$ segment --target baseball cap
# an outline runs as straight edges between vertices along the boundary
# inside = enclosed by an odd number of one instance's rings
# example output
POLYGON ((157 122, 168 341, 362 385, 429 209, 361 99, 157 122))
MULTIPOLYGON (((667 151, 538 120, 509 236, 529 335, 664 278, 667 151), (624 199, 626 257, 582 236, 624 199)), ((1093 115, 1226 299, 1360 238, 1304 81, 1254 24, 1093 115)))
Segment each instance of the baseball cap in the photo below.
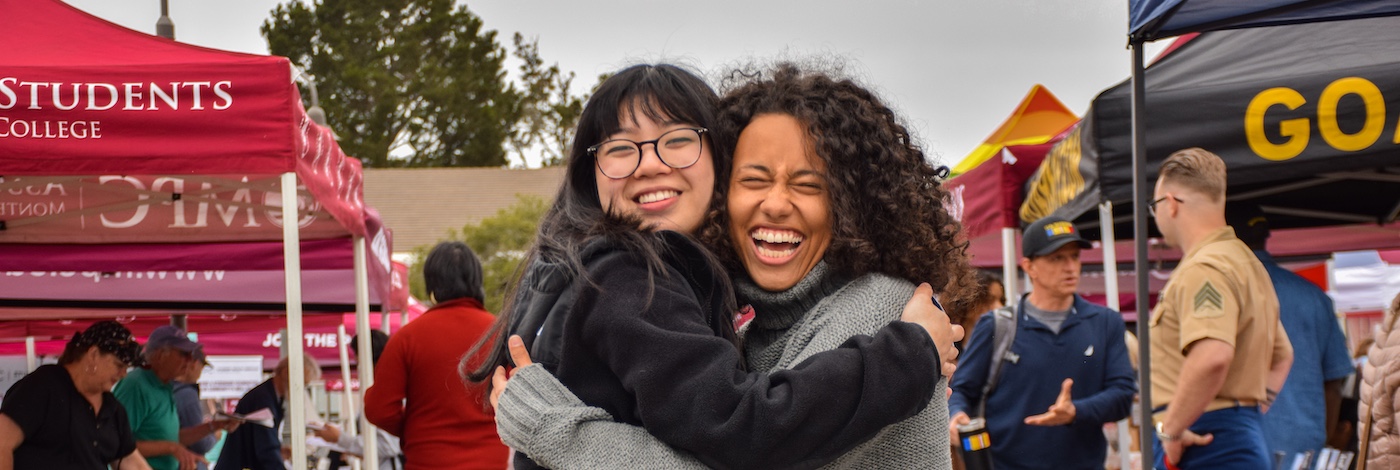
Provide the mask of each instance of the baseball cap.
POLYGON ((107 320, 97 322, 90 326, 84 331, 76 333, 70 341, 73 345, 81 350, 91 346, 96 346, 98 350, 113 355, 128 365, 134 367, 140 367, 146 365, 141 353, 141 346, 128 329, 116 321, 107 320))
POLYGON ((205 366, 211 366, 212 364, 208 361, 206 353, 203 348, 203 345, 199 345, 193 353, 193 358, 196 362, 200 363, 205 366))
POLYGON ((185 330, 172 325, 166 325, 156 328, 148 338, 145 351, 150 352, 155 351, 165 347, 172 347, 176 349, 192 355, 198 350, 202 349, 199 344, 189 339, 185 330))
POLYGON ((1047 255, 1070 243, 1076 243, 1082 248, 1088 249, 1092 247, 1091 243, 1080 236, 1078 229, 1070 222, 1062 218, 1052 216, 1037 220, 1024 230, 1022 239, 1023 257, 1030 258, 1047 255))
POLYGON ((1251 203, 1231 203, 1227 205, 1226 216, 1227 225, 1231 226, 1240 240, 1250 247, 1262 247, 1270 235, 1269 221, 1259 206, 1251 203))

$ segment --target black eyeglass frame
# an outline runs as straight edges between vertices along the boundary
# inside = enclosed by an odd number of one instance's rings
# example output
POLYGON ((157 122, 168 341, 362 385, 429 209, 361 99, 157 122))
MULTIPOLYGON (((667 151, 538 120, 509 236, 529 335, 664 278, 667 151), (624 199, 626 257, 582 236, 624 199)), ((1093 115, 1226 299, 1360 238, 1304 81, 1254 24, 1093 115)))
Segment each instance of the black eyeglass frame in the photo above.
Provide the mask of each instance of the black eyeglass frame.
POLYGON ((1150 202, 1147 206, 1148 207, 1150 216, 1155 217, 1155 206, 1159 203, 1164 201, 1168 199, 1172 199, 1178 203, 1184 203, 1185 201, 1173 195, 1168 195, 1157 199, 1150 202))
POLYGON ((643 145, 651 144, 661 162, 669 167, 676 169, 683 169, 692 166, 699 161, 699 156, 704 152, 704 140, 710 129, 702 127, 683 127, 670 130, 662 134, 656 139, 638 142, 627 139, 610 139, 587 148, 587 153, 595 160, 595 167, 606 176, 611 179, 625 179, 631 177, 639 167, 644 155, 643 145), (669 134, 684 130, 694 131, 699 137, 700 148, 696 152, 695 160, 683 166, 675 165, 668 161, 661 155, 659 141, 669 134), (597 151, 603 146, 611 142, 627 142, 632 144, 638 151, 636 160, 632 169, 625 176, 617 176, 609 175, 602 167, 601 161, 597 156, 597 151))

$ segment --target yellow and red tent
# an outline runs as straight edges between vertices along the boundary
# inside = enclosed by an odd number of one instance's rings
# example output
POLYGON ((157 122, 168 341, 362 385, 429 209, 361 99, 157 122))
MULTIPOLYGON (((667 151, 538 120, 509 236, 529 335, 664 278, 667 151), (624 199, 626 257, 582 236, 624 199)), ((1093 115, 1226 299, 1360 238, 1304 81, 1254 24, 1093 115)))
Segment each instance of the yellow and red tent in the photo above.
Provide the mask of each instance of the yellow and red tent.
POLYGON ((1042 85, 1036 83, 1010 116, 982 143, 952 169, 952 174, 955 176, 975 168, 998 154, 1007 146, 1044 144, 1076 123, 1080 119, 1042 85))

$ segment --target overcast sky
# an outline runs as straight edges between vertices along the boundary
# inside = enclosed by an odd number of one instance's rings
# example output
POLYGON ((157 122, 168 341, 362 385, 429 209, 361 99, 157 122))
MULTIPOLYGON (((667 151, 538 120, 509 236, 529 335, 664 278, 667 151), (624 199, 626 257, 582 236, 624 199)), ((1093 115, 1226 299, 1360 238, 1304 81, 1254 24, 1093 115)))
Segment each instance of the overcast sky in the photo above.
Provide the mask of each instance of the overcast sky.
MULTIPOLYGON (((1035 83, 1043 84, 1077 114, 1082 114, 1096 93, 1128 77, 1131 62, 1126 48, 1127 0, 900 0, 835 1, 831 0, 715 0, 680 2, 668 0, 501 0, 467 4, 489 28, 499 31, 499 42, 507 47, 514 31, 538 38, 543 58, 577 74, 575 92, 591 89, 598 75, 638 62, 677 61, 712 75, 743 61, 818 54, 842 58, 864 83, 873 87, 900 112, 933 158, 952 167, 998 127, 1035 83)), ((210 47, 252 53, 268 53, 259 29, 279 0, 168 0, 178 41, 210 47)), ((123 26, 153 34, 160 0, 66 0, 78 8, 123 26)))

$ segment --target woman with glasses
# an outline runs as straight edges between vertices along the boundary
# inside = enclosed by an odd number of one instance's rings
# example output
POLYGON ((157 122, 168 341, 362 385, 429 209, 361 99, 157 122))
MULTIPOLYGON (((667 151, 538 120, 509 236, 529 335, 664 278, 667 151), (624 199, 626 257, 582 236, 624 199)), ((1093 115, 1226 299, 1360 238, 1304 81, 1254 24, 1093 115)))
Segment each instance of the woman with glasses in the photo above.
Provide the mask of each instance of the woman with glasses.
POLYGON ((114 321, 101 321, 74 335, 66 345, 57 365, 42 365, 11 386, 0 405, 0 469, 106 469, 110 465, 118 470, 150 469, 137 449, 126 412, 110 390, 126 375, 128 368, 142 364, 141 347, 125 327, 114 321))
MULTIPOLYGON (((492 331, 462 362, 464 376, 479 383, 508 362, 507 337, 516 334, 538 362, 583 401, 611 419, 633 426, 716 467, 811 467, 828 463, 878 434, 881 429, 922 412, 936 392, 942 394, 940 353, 951 354, 955 333, 946 315, 931 304, 931 288, 899 300, 909 302, 903 317, 868 336, 856 336, 830 352, 815 355, 790 369, 761 373, 746 371, 734 330, 735 302, 729 278, 711 253, 691 238, 725 203, 715 197, 716 180, 729 178, 731 137, 715 127, 718 97, 700 78, 672 65, 639 65, 623 70, 603 83, 583 110, 562 188, 542 221, 523 276, 492 331)), ((594 442, 593 450, 611 449, 630 435, 594 442)), ((516 454, 515 468, 538 468, 526 455, 516 454)))

